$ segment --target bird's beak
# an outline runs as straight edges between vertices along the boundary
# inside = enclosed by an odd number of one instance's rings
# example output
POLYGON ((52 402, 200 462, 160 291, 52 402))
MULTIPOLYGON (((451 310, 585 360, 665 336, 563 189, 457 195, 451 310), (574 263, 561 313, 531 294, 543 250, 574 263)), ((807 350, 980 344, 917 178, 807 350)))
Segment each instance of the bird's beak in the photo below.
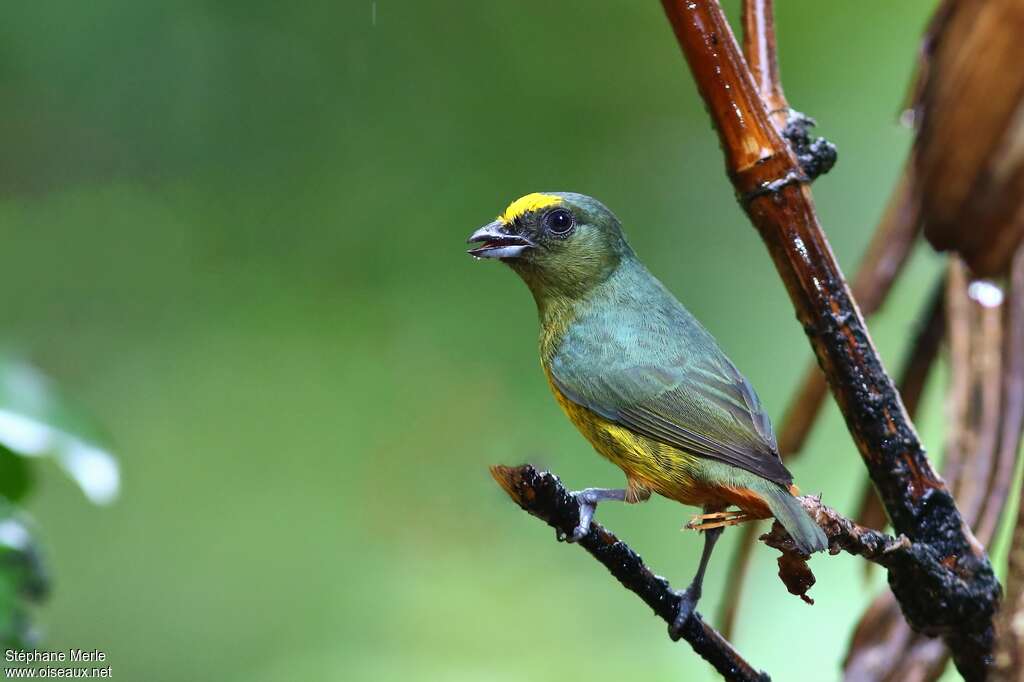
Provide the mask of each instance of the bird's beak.
POLYGON ((501 220, 497 220, 478 229, 468 238, 467 243, 481 243, 481 246, 468 250, 469 254, 477 258, 491 258, 504 259, 517 257, 527 250, 536 246, 534 242, 524 236, 509 233, 501 220))

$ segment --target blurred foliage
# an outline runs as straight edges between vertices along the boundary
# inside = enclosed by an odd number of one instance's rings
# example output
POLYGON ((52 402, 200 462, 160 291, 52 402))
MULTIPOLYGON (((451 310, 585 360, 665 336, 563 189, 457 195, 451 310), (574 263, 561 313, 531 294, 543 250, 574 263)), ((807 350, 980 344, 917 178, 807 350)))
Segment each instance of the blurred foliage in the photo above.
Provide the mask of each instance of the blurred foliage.
POLYGON ((25 462, 13 456, 30 457, 47 456, 55 460, 93 502, 103 504, 113 501, 118 494, 120 479, 118 466, 112 455, 97 443, 103 440, 89 420, 72 406, 40 372, 28 364, 0 355, 0 468, 0 472, 10 473, 10 480, 0 484, 0 493, 12 502, 19 501, 30 489, 31 473, 25 462))
POLYGON ((23 648, 37 643, 36 631, 32 624, 29 607, 42 601, 49 591, 49 580, 36 542, 25 518, 11 504, 0 497, 0 644, 5 648, 23 648))
POLYGON ((35 476, 29 458, 49 457, 57 461, 69 476, 77 482, 88 498, 97 503, 108 503, 116 497, 119 487, 118 465, 110 453, 82 437, 88 423, 37 369, 9 356, 0 354, 0 643, 6 647, 23 647, 31 645, 35 639, 28 606, 40 602, 49 590, 49 582, 30 519, 19 507, 33 487, 35 476))
MULTIPOLYGON (((40 617, 48 647, 102 648, 120 679, 556 680, 571 674, 596 681, 635 676, 639 660, 652 679, 715 679, 690 651, 669 641, 662 625, 577 548, 556 545, 547 531, 511 506, 487 474, 487 464, 529 461, 554 468, 571 487, 619 484, 622 475, 595 455, 558 411, 537 365, 534 303, 511 272, 464 256, 466 235, 528 190, 567 189, 598 196, 620 215, 637 253, 720 339, 778 421, 810 352, 770 260, 731 195, 713 133, 658 3, 611 0, 587 2, 253 2, 202 0, 175 2, 12 3, 0 28, 0 130, 7 160, 0 170, 0 280, 6 296, 2 333, 116 434, 127 492, 116 506, 83 507, 79 494, 48 466, 32 470, 39 486, 27 503, 45 533, 56 586, 40 617)), ((844 269, 855 267, 911 140, 896 120, 931 3, 818 3, 796 0, 777 4, 786 95, 839 147, 839 163, 814 186, 821 218, 844 269)), ((861 563, 850 557, 816 558, 813 608, 790 596, 777 580, 773 552, 758 549, 736 642, 746 655, 780 679, 835 679, 849 629, 884 578, 863 585, 861 563)), ((692 576, 701 540, 677 530, 693 510, 657 499, 641 506, 604 505, 597 514, 676 584, 692 576)), ((832 407, 793 470, 801 488, 848 512, 856 502, 864 469, 832 407)), ((941 262, 923 249, 871 330, 893 368, 941 262)), ((713 615, 732 540, 727 532, 711 565, 701 608, 713 615)), ((921 434, 935 450, 941 443, 940 380, 922 407, 921 434)))

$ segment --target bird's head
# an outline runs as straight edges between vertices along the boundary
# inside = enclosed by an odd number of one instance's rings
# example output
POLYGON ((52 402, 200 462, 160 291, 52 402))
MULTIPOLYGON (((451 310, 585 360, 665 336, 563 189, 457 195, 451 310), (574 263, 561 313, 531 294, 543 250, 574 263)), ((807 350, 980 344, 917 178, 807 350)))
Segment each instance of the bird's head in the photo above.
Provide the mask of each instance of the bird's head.
POLYGON ((607 278, 631 251, 622 234, 620 223, 613 213, 597 200, 581 194, 558 192, 528 194, 511 203, 497 219, 475 231, 468 239, 468 243, 479 245, 467 252, 474 257, 499 259, 513 268, 527 283, 538 300, 551 295, 574 297, 582 295, 607 278))

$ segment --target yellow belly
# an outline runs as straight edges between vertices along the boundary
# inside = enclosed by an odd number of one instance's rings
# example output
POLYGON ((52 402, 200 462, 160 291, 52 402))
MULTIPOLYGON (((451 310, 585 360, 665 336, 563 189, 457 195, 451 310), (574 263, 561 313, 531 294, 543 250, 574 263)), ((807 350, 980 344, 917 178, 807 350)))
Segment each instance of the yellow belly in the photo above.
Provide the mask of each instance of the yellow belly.
POLYGON ((720 483, 708 474, 706 463, 702 458, 634 433, 569 400, 557 389, 545 367, 550 388, 563 411, 597 451, 621 469, 627 477, 628 489, 627 502, 636 502, 647 498, 652 491, 684 504, 712 508, 723 508, 735 504, 753 518, 767 518, 771 514, 761 496, 748 489, 720 483))

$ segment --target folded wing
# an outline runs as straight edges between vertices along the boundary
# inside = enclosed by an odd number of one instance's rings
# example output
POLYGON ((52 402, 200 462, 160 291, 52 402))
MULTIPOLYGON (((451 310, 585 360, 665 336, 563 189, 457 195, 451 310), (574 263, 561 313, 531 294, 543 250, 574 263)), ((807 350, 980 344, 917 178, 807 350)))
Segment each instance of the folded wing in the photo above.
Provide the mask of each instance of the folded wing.
POLYGON ((793 478, 781 462, 770 420, 748 381, 726 357, 710 334, 676 301, 673 306, 640 314, 627 312, 616 315, 616 319, 584 320, 571 328, 549 364, 554 383, 568 399, 640 435, 695 455, 726 463, 788 487, 793 478))

